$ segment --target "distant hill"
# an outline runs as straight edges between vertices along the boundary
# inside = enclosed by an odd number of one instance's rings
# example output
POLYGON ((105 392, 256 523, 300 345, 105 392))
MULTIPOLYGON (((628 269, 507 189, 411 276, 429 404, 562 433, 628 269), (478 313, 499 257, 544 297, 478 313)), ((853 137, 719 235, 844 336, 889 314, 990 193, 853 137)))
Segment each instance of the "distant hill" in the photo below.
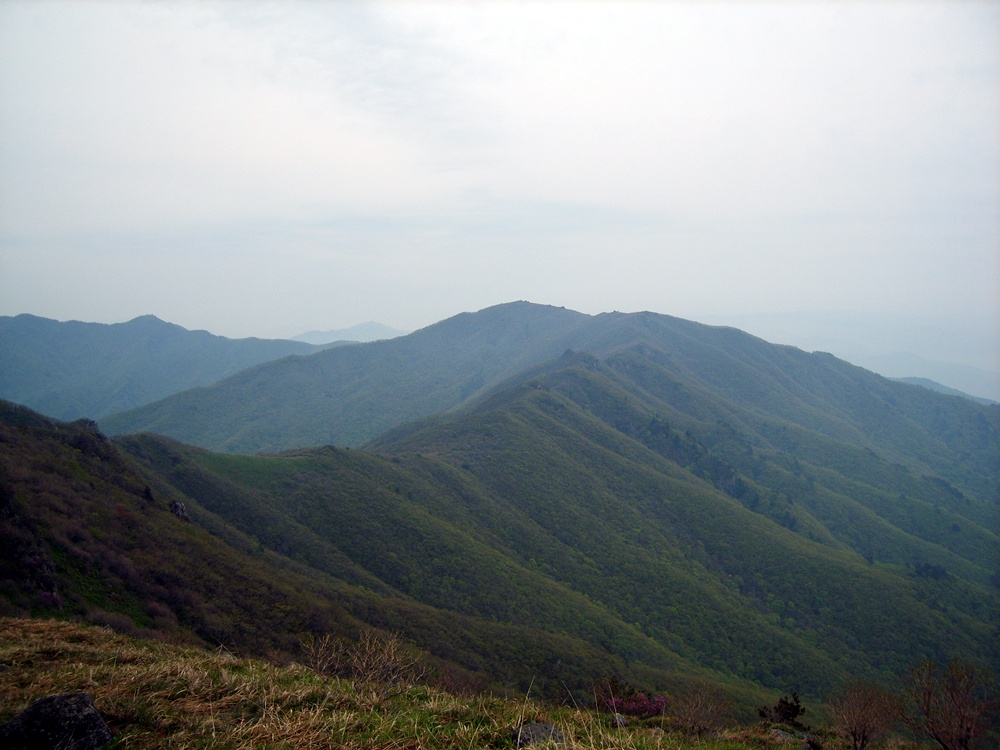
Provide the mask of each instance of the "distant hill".
POLYGON ((986 398, 981 398, 947 386, 930 379, 921 377, 903 377, 901 378, 892 378, 896 381, 915 385, 935 391, 939 393, 971 399, 984 404, 995 404, 996 402, 986 398))
POLYGON ((906 379, 910 378, 921 381, 925 388, 927 382, 942 384, 946 388, 952 388, 959 394, 996 402, 1000 401, 1000 373, 959 363, 938 361, 904 352, 877 354, 860 350, 854 353, 846 351, 843 355, 860 365, 893 378, 906 379))
POLYGON ((250 366, 294 354, 303 355, 318 351, 318 347, 300 342, 251 338, 234 340, 201 331, 190 331, 152 316, 143 316, 127 322, 111 325, 73 321, 61 322, 26 314, 13 317, 0 317, 0 396, 60 419, 99 418, 116 411, 132 408, 193 387, 207 385, 250 366))
POLYGON ((305 342, 316 345, 321 345, 336 342, 366 342, 396 338, 408 333, 376 322, 367 322, 344 329, 321 331, 310 331, 291 338, 292 340, 305 342))

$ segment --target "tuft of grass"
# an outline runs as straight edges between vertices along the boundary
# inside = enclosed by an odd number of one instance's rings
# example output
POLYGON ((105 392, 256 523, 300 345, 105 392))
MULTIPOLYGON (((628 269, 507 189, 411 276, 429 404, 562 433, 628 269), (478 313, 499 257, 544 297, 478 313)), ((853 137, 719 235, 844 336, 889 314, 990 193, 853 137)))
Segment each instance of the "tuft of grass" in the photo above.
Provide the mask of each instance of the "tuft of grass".
POLYGON ((55 693, 82 691, 90 693, 121 748, 264 748, 360 750, 450 750, 480 748, 513 748, 512 730, 522 722, 542 721, 555 724, 568 740, 561 748, 629 750, 741 750, 779 746, 762 735, 694 740, 649 724, 621 729, 611 728, 607 715, 572 707, 548 707, 525 696, 519 700, 489 695, 459 697, 425 685, 405 683, 379 685, 367 680, 327 677, 304 665, 279 666, 256 659, 239 658, 223 650, 212 651, 120 635, 102 627, 53 620, 0 618, 0 723, 7 720, 38 698, 55 693))

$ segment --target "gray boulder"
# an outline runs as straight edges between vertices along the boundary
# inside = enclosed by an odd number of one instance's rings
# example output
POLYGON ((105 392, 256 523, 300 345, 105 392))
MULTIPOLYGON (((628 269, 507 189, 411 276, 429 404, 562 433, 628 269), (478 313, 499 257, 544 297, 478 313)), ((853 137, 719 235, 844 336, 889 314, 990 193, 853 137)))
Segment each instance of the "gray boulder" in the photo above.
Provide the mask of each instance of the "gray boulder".
POLYGON ((172 500, 170 507, 170 511, 179 518, 184 521, 190 522, 191 519, 186 508, 185 504, 177 500, 172 500))
POLYGON ((565 736, 553 725, 545 723, 529 723, 513 729, 513 738, 517 747, 524 747, 545 742, 565 743, 565 736))
POLYGON ((54 747, 63 750, 96 750, 112 742, 113 738, 105 722, 94 706, 92 698, 83 692, 54 695, 34 701, 31 705, 0 728, 0 746, 9 750, 49 750, 54 747))
POLYGON ((623 728, 629 726, 629 719, 625 716, 616 712, 612 714, 610 722, 613 728, 623 728))

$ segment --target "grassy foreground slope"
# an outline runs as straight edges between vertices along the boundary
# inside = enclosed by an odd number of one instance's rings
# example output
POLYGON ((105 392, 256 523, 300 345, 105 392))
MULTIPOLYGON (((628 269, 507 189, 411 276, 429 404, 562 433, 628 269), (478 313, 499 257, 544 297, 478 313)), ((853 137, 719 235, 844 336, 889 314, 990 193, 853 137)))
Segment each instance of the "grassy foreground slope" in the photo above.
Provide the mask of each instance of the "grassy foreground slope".
MULTIPOLYGON (((48 620, 0 617, 0 725, 38 699, 58 693, 87 692, 111 732, 116 748, 252 748, 334 750, 366 750, 393 748, 444 750, 515 747, 514 728, 542 721, 562 734, 562 741, 534 746, 615 750, 788 750, 808 746, 844 750, 852 746, 848 735, 811 706, 807 711, 809 743, 797 727, 760 722, 737 724, 718 694, 703 691, 669 696, 664 713, 630 721, 626 727, 613 722, 610 714, 565 702, 539 702, 531 696, 460 695, 427 685, 414 675, 380 680, 364 670, 347 677, 336 677, 297 662, 280 665, 268 661, 238 657, 222 649, 214 651, 119 635, 106 628, 48 620)), ((873 745, 901 750, 924 750, 932 745, 902 734, 898 725, 887 740, 873 745)), ((994 747, 995 732, 968 747, 994 747)))
POLYGON ((797 747, 799 743, 789 736, 758 728, 724 730, 701 738, 676 733, 669 717, 612 729, 608 714, 537 702, 529 697, 460 696, 407 681, 388 684, 365 680, 328 678, 296 663, 280 666, 231 654, 126 637, 102 628, 49 620, 0 618, 0 725, 35 699, 60 692, 88 692, 115 738, 115 748, 245 748, 357 750, 380 748, 422 748, 429 750, 515 747, 511 730, 525 723, 544 722, 553 724, 567 740, 559 747, 643 750, 732 750, 797 747))
POLYGON ((387 686, 324 677, 301 665, 279 667, 264 661, 239 658, 227 653, 131 639, 100 628, 53 621, 0 618, 0 724, 35 699, 56 693, 81 691, 90 693, 116 740, 116 746, 134 748, 382 748, 397 747, 444 748, 513 747, 510 730, 524 721, 555 720, 577 747, 661 747, 652 732, 619 730, 613 733, 600 726, 598 717, 586 712, 543 708, 534 702, 480 696, 460 698, 442 691, 414 685, 387 686))

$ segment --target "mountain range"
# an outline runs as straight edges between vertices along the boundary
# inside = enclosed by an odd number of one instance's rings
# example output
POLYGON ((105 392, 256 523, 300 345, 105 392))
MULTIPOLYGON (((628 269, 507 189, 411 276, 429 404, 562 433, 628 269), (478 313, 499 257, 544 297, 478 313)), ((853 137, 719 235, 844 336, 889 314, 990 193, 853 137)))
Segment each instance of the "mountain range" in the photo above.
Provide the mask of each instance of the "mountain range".
POLYGON ((3 544, 0 614, 77 615, 98 622, 257 653, 294 652, 300 639, 323 632, 354 634, 369 626, 401 633, 456 679, 523 690, 531 684, 584 697, 594 680, 610 674, 651 691, 707 680, 724 687, 745 709, 773 690, 821 697, 853 677, 892 681, 922 659, 965 658, 988 666, 999 662, 998 530, 1000 407, 889 380, 828 355, 774 345, 742 332, 650 313, 587 315, 559 308, 514 303, 460 315, 399 339, 346 346, 257 365, 213 384, 93 422, 63 423, 9 403, 0 412, 0 528, 3 544))
MULTIPOLYGON (((602 358, 620 350, 644 346, 664 348, 686 374, 724 386, 729 393, 752 386, 775 402, 789 384, 787 375, 774 381, 775 370, 790 361, 821 363, 825 354, 807 355, 791 347, 774 346, 732 328, 709 326, 654 313, 587 315, 565 309, 517 302, 459 315, 403 337, 360 346, 340 347, 309 357, 272 362, 244 371, 205 388, 187 391, 99 420, 108 433, 154 432, 207 448, 232 452, 272 451, 317 444, 360 445, 393 426, 468 403, 524 370, 576 349, 602 358), (751 353, 758 362, 741 358, 751 353)), ((853 367, 857 377, 881 384, 882 379, 853 367)), ((803 395, 800 388, 791 393, 792 403, 798 403, 803 395)))
POLYGON ((147 314, 122 324, 103 324, 74 321, 62 322, 27 314, 0 317, 0 396, 60 419, 95 418, 144 404, 189 388, 206 385, 255 364, 295 354, 304 355, 318 351, 320 347, 301 342, 252 338, 230 339, 201 331, 190 331, 147 314))

